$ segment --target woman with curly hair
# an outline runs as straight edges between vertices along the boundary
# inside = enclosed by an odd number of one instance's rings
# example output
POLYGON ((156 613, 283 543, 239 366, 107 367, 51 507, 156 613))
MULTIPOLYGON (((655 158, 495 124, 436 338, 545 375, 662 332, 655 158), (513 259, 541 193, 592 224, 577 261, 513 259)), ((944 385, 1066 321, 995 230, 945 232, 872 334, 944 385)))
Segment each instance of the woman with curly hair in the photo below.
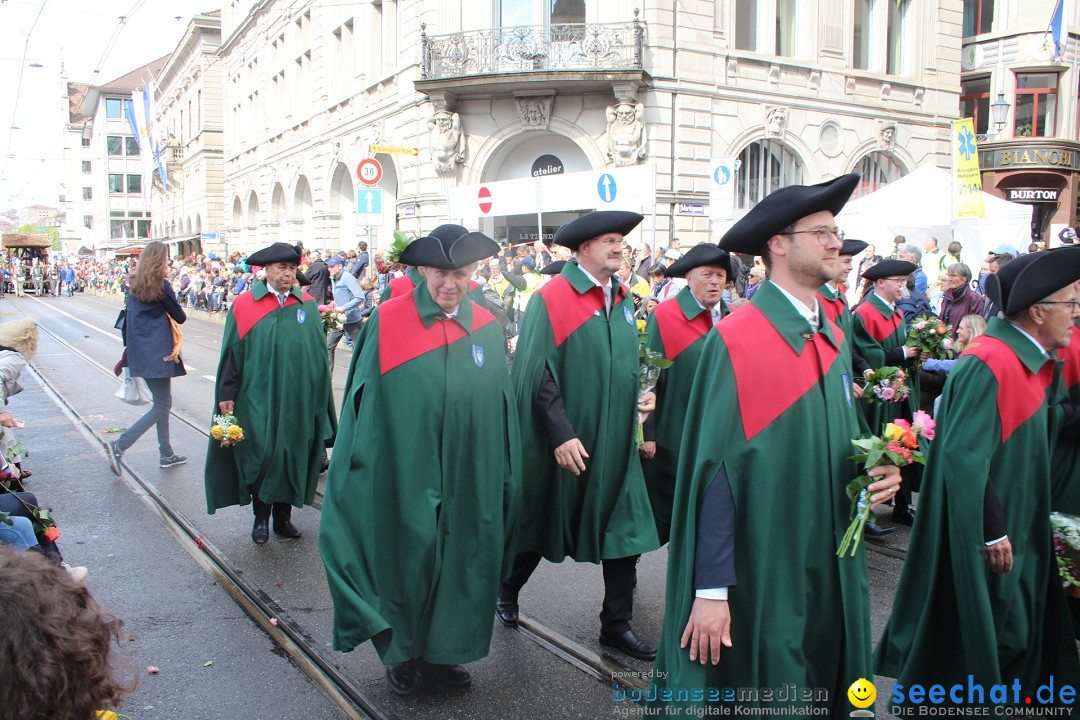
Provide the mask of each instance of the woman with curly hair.
POLYGON ((66 574, 36 554, 0 551, 0 657, 0 705, 4 716, 24 720, 93 720, 101 709, 117 706, 129 688, 117 681, 112 664, 113 642, 119 640, 122 622, 104 612, 85 586, 70 579, 66 574))

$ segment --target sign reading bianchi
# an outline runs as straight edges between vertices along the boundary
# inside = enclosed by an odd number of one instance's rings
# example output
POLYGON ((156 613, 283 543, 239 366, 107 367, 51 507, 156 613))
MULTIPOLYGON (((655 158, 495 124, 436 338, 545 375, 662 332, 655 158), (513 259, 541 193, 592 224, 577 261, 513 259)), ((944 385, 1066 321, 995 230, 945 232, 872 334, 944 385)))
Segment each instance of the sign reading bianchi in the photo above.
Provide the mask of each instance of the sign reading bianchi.
POLYGON ((982 170, 996 169, 1001 170, 1041 168, 1063 170, 1080 170, 1080 147, 1074 147, 1051 145, 1025 145, 1020 146, 988 148, 980 151, 980 166, 982 170))

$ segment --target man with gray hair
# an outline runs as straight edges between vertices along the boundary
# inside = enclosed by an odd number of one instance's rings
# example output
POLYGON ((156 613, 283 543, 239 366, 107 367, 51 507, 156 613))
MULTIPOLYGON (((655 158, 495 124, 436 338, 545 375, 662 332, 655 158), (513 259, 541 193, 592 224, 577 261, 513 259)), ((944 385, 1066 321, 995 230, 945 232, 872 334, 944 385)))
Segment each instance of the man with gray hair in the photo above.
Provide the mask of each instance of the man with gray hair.
MULTIPOLYGON (((922 251, 915 245, 911 243, 903 243, 897 246, 897 256, 899 260, 912 263, 917 266, 919 266, 922 258, 922 251)), ((927 293, 928 283, 927 274, 919 267, 913 273, 915 281, 915 288, 923 293, 927 293)))

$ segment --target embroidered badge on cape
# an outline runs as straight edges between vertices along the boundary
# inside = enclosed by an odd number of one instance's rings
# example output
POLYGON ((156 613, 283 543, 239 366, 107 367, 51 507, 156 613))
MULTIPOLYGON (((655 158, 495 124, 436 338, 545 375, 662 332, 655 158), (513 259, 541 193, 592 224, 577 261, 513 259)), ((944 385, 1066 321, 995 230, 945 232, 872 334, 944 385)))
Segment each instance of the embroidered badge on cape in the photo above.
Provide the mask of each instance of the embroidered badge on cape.
POLYGON ((626 321, 631 325, 634 325, 634 319, 633 314, 629 307, 624 307, 624 313, 626 321))
POLYGON ((478 345, 472 345, 472 355, 474 362, 478 368, 482 368, 484 363, 484 348, 478 345))
POLYGON ((296 319, 299 324, 303 324, 306 319, 306 312, 301 308, 297 309, 296 319))

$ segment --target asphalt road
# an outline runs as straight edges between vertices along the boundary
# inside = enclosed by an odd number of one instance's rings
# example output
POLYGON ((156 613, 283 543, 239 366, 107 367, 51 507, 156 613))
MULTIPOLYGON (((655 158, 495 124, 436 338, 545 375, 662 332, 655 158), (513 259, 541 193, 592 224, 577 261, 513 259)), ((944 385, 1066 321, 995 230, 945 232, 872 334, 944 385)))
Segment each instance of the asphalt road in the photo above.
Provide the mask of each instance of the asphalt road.
MULTIPOLYGON (((134 718, 337 718, 337 708, 320 693, 179 545, 129 482, 111 475, 100 441, 117 436, 106 431, 130 425, 143 412, 112 397, 118 382, 43 333, 34 365, 93 428, 96 437, 77 429, 42 390, 24 377, 25 393, 11 400, 14 413, 30 421, 21 439, 31 449, 32 489, 58 512, 69 562, 91 567, 90 587, 136 631, 137 639, 124 648, 141 683, 123 708, 134 718), (160 674, 147 676, 146 665, 159 666, 160 674)), ((369 644, 347 654, 330 653, 354 682, 401 718, 596 718, 617 716, 610 683, 586 674, 520 633, 495 625, 490 657, 469 666, 475 681, 467 692, 431 691, 404 700, 387 691, 380 662, 369 644)), ((318 512, 314 507, 294 512, 294 521, 305 535, 299 542, 273 539, 261 548, 250 543, 251 509, 233 508, 206 515, 202 479, 207 439, 175 418, 171 426, 174 450, 190 458, 186 466, 160 470, 152 431, 125 453, 125 462, 156 485, 159 491, 233 562, 268 592, 327 649, 331 647, 332 608, 317 547, 318 512)), ((648 675, 649 664, 606 651, 597 641, 603 576, 598 565, 544 563, 522 594, 522 611, 589 649, 619 662, 626 671, 648 675)), ((100 364, 112 368, 122 352, 119 332, 111 328, 121 306, 118 300, 78 294, 75 298, 5 298, 0 304, 0 317, 6 320, 28 315, 100 364)), ((209 426, 222 325, 194 314, 184 326, 184 356, 189 375, 173 382, 173 409, 201 428, 209 426)), ((634 625, 641 636, 656 641, 662 616, 666 549, 641 558, 634 625)), ((878 638, 890 611, 902 560, 884 554, 869 554, 873 632, 878 638)), ((339 402, 350 355, 340 346, 334 388, 339 402)), ((904 527, 889 537, 891 547, 903 549, 908 533, 904 527)))

